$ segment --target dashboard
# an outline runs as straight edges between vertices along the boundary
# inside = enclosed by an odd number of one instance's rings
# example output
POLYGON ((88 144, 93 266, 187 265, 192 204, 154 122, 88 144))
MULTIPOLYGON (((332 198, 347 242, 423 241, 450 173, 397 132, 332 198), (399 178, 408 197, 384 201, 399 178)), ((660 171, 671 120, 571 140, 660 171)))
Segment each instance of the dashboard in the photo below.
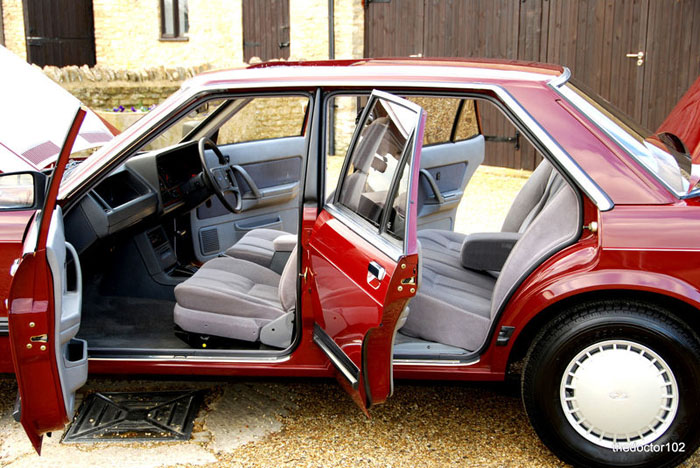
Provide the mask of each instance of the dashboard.
POLYGON ((69 211, 67 222, 77 248, 80 252, 98 239, 105 238, 132 226, 154 215, 161 216, 194 208, 203 202, 211 195, 199 176, 202 169, 196 142, 189 142, 178 146, 135 155, 100 182, 84 196, 75 208, 69 211))
POLYGON ((197 177, 202 170, 201 164, 197 150, 188 146, 158 154, 156 157, 156 166, 158 181, 158 185, 163 206, 166 209, 184 201, 185 196, 188 191, 188 184, 193 178, 197 177))

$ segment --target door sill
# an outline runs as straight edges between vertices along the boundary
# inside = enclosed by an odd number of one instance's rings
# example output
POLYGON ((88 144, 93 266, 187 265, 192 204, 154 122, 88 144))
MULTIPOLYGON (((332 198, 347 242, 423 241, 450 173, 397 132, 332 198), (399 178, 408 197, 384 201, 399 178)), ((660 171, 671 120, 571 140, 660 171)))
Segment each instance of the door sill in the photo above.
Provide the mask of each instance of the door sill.
POLYGON ((474 356, 476 357, 456 360, 452 359, 393 359, 393 366, 430 366, 453 367, 471 366, 480 363, 480 356, 474 356))
POLYGON ((156 360, 161 361, 165 360, 178 362, 207 361, 218 361, 246 363, 251 362, 279 363, 289 360, 294 348, 283 350, 212 350, 186 349, 172 349, 124 348, 119 349, 107 348, 92 348, 88 347, 88 358, 92 361, 98 360, 102 361, 115 360, 146 361, 156 360))

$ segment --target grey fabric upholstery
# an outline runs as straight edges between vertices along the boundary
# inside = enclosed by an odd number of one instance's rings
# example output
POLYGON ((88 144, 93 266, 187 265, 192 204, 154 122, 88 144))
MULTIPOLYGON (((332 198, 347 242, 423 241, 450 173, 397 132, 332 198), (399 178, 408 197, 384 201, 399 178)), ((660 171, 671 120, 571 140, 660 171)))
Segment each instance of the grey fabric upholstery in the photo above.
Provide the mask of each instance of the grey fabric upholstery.
POLYGON ((462 278, 464 269, 461 264, 461 249, 465 236, 464 234, 449 231, 433 229, 423 230, 418 232, 417 236, 422 248, 422 255, 420 258, 420 262, 423 266, 439 270, 443 274, 451 278, 456 279, 462 278))
POLYGON ((297 267, 295 247, 281 276, 269 269, 255 263, 228 257, 221 257, 213 259, 204 264, 192 277, 175 287, 175 295, 177 302, 174 311, 174 322, 185 331, 248 341, 258 341, 261 329, 270 322, 294 310, 296 305, 297 267))
POLYGON ((248 261, 269 268, 275 251, 274 242, 278 237, 289 234, 283 231, 261 228, 247 232, 237 243, 230 247, 225 251, 225 255, 235 258, 248 261))
POLYGON ((504 301, 531 270, 577 237, 580 232, 580 207, 576 193, 545 160, 536 170, 518 195, 510 209, 501 233, 490 233, 471 235, 471 239, 486 246, 490 239, 506 239, 501 252, 479 252, 479 245, 470 245, 470 236, 449 231, 425 230, 417 234, 422 247, 423 281, 419 283, 418 295, 410 302, 410 314, 401 332, 407 335, 473 351, 479 348, 486 338, 493 319, 504 301), (497 279, 489 272, 507 251, 509 252, 497 279))
POLYGON ((363 193, 372 161, 379 150, 379 147, 388 128, 389 121, 388 117, 383 117, 375 120, 365 129, 362 137, 354 151, 352 162, 354 172, 346 176, 341 189, 339 201, 344 205, 354 211, 358 210, 361 197, 363 193))
POLYGON ((553 194, 557 192, 565 183, 563 179, 547 160, 543 160, 538 166, 516 197, 509 210, 504 221, 501 232, 524 232, 547 203, 553 194))
POLYGON ((480 271, 501 271, 511 251, 516 243, 521 237, 521 233, 505 232, 498 233, 475 233, 467 235, 464 240, 461 249, 461 263, 464 268, 480 271))
POLYGON ((493 293, 491 312, 492 317, 496 314, 507 298, 522 280, 527 275, 537 266, 555 253, 572 243, 580 236, 582 215, 581 208, 577 194, 569 185, 563 182, 549 198, 548 201, 536 218, 530 225, 513 249, 500 274, 493 293))
POLYGON ((491 298, 496 280, 491 275, 462 268, 457 259, 457 266, 444 264, 438 261, 430 261, 423 241, 423 261, 422 280, 419 284, 419 291, 409 304, 410 312, 401 332, 406 335, 472 350, 477 348, 488 330, 490 319, 489 315, 491 303, 491 298))
POLYGON ((296 247, 297 241, 297 235, 293 234, 284 234, 276 237, 273 241, 273 247, 275 252, 290 252, 296 247))
POLYGON ((298 275, 297 270, 297 249, 295 245, 280 278, 279 289, 279 300, 284 311, 287 312, 294 310, 296 305, 296 299, 297 279, 298 275))

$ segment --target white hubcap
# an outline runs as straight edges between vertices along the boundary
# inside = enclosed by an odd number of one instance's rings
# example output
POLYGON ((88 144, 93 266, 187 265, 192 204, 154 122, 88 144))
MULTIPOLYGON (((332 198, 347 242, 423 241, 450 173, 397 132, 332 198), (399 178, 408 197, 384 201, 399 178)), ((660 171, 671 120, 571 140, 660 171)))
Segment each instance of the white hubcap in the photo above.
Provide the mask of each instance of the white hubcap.
POLYGON ((678 387, 671 369, 660 356, 645 346, 626 340, 610 340, 594 344, 581 351, 566 367, 560 386, 560 398, 563 411, 572 427, 583 437, 599 446, 609 448, 648 444, 660 437, 673 422, 678 408, 678 387))

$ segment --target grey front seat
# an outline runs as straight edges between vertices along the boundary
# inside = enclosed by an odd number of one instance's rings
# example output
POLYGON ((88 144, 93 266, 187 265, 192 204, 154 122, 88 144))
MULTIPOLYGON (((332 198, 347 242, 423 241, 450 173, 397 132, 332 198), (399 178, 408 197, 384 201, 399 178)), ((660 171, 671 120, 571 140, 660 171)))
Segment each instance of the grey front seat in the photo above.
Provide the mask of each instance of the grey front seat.
POLYGON ((266 345, 284 348, 291 343, 296 294, 297 262, 294 249, 281 275, 267 268, 245 260, 227 257, 215 258, 207 262, 189 279, 175 287, 176 304, 174 310, 174 322, 185 331, 198 334, 216 336, 252 342, 259 341, 266 345))
POLYGON ((235 258, 252 262, 270 269, 275 251, 274 242, 277 238, 288 234, 287 232, 271 229, 259 228, 247 232, 237 243, 230 247, 225 251, 225 255, 235 258))

